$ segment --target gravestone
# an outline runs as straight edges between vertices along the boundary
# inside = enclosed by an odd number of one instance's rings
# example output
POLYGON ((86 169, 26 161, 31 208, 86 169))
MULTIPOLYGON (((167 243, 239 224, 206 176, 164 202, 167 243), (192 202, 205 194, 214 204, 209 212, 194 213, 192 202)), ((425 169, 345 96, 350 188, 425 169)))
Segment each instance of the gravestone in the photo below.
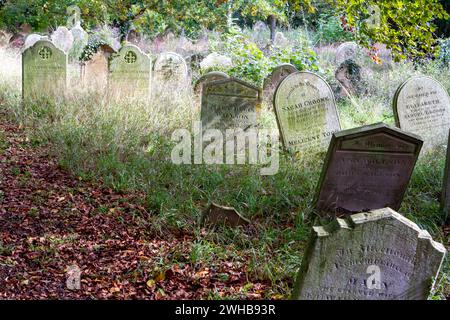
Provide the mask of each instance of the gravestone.
POLYGON ((205 83, 202 90, 201 107, 201 120, 203 130, 212 129, 217 129, 221 131, 224 136, 224 142, 231 139, 234 139, 234 135, 226 135, 226 129, 243 129, 244 131, 256 127, 257 123, 257 112, 260 111, 262 94, 260 89, 252 85, 238 79, 231 77, 229 78, 205 83))
POLYGON ((28 48, 32 46, 38 41, 46 37, 43 36, 38 34, 29 34, 25 39, 24 45, 24 49, 28 48))
POLYGON ((302 71, 287 76, 279 85, 275 92, 274 101, 274 107, 281 136, 285 148, 294 152, 313 153, 325 151, 333 133, 340 130, 340 124, 333 93, 326 81, 317 75, 309 72, 302 71))
POLYGON ((397 128, 391 127, 383 123, 370 125, 343 131, 333 134, 323 168, 316 197, 316 208, 321 216, 338 216, 387 207, 397 210, 399 209, 423 143, 420 137, 404 132, 397 128))
POLYGON ((165 82, 170 82, 179 83, 183 82, 187 80, 188 72, 188 68, 186 63, 183 57, 176 53, 172 52, 166 52, 160 54, 156 60, 153 68, 154 72, 154 79, 160 83, 165 82))
POLYGON ((276 32, 274 40, 274 45, 277 47, 284 48, 288 46, 289 45, 289 41, 288 40, 282 32, 276 32))
POLYGON ((9 35, 5 32, 1 30, 0 31, 0 48, 3 47, 7 46, 9 41, 9 35))
POLYGON ((79 20, 74 27, 70 29, 70 31, 73 37, 74 43, 84 43, 88 41, 88 35, 86 31, 81 27, 81 24, 79 20))
POLYGON ((231 58, 214 52, 204 58, 200 63, 200 67, 203 71, 204 70, 216 67, 223 68, 229 68, 233 66, 231 58))
POLYGON ((109 63, 108 89, 110 98, 115 99, 148 99, 150 92, 151 70, 151 60, 148 55, 141 51, 137 46, 130 44, 125 44, 116 54, 112 54, 109 63))
POLYGON ((98 47, 97 52, 93 54, 89 60, 84 62, 82 66, 82 77, 83 85, 89 89, 100 90, 105 90, 107 86, 108 72, 108 62, 111 55, 116 52, 108 45, 105 44, 98 47))
POLYGON ((22 93, 23 99, 35 99, 40 97, 53 96, 63 96, 65 92, 67 83, 67 56, 63 51, 59 49, 51 42, 47 40, 39 40, 32 46, 24 50, 22 54, 22 93))
POLYGON ((446 221, 448 225, 450 217, 449 215, 450 201, 450 130, 449 130, 446 160, 444 174, 444 178, 442 192, 441 205, 446 215, 446 221))
POLYGON ((67 27, 61 26, 60 26, 53 32, 51 36, 51 40, 54 44, 57 47, 67 53, 69 51, 73 44, 74 40, 74 38, 72 34, 67 27))
POLYGON ((358 49, 358 45, 354 42, 345 42, 338 47, 336 51, 335 64, 339 66, 345 61, 350 59, 351 60, 355 60, 357 55, 358 49))
POLYGON ((364 93, 366 86, 365 82, 362 76, 362 68, 355 61, 348 59, 343 62, 338 68, 335 73, 335 77, 339 82, 345 90, 344 89, 345 93, 355 95, 360 95, 364 93))
POLYGON ((273 102, 273 98, 275 90, 281 82, 285 78, 289 75, 299 71, 293 65, 289 64, 283 64, 274 68, 270 75, 266 77, 264 81, 263 88, 263 92, 264 100, 271 106, 273 102))
POLYGON ((447 135, 450 128, 450 99, 446 89, 436 80, 427 76, 415 76, 404 82, 397 90, 395 94, 393 104, 394 114, 397 126, 406 131, 414 133, 421 136, 424 140, 424 150, 428 150, 436 146, 445 144, 447 140, 447 135))
POLYGON ((9 47, 12 48, 21 48, 24 46, 25 40, 25 35, 21 33, 16 33, 12 35, 12 36, 9 40, 9 47))
POLYGON ((227 73, 216 71, 211 72, 207 73, 199 78, 196 82, 194 88, 194 92, 199 95, 202 91, 203 85, 208 82, 225 79, 230 77, 226 74, 227 73))
POLYGON ((438 275, 446 253, 445 247, 441 244, 434 241, 427 231, 419 228, 416 224, 389 208, 383 208, 373 211, 354 214, 344 219, 337 218, 327 225, 319 225, 314 227, 307 250, 300 269, 294 291, 293 298, 303 300, 426 300, 434 284, 434 278, 438 275))
POLYGON ((258 32, 265 32, 269 30, 266 24, 262 21, 257 21, 253 26, 253 31, 258 32))

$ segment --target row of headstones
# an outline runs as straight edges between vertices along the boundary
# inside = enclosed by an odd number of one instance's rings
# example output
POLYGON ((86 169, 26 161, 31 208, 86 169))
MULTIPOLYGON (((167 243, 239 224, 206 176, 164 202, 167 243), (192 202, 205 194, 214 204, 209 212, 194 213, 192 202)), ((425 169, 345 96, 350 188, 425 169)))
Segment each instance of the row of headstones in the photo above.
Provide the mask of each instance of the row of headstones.
MULTIPOLYGON (((415 224, 395 211, 399 209, 423 144, 422 137, 382 123, 341 131, 333 94, 328 84, 321 77, 309 72, 297 72, 289 75, 279 84, 274 96, 274 107, 284 146, 288 149, 309 153, 321 151, 328 146, 328 151, 321 176, 315 202, 318 214, 323 217, 314 228, 294 292, 294 298, 305 299, 426 299, 440 270, 446 251, 443 245, 433 241, 430 235, 415 224)), ((397 121, 400 126, 422 135, 429 146, 442 142, 442 136, 448 134, 450 101, 446 90, 436 81, 428 77, 413 77, 400 86, 394 100, 397 121)), ((260 89, 237 79, 228 78, 203 83, 201 119, 203 128, 225 130, 229 128, 245 129, 257 126, 257 111, 261 103, 262 93, 260 89)))
MULTIPOLYGON (((151 58, 134 45, 126 44, 117 52, 108 46, 102 46, 82 68, 81 76, 86 85, 101 85, 103 78, 110 94, 114 96, 126 98, 135 97, 143 98, 148 97, 152 80, 159 81, 171 81, 182 82, 186 80, 188 71, 187 66, 183 58, 177 54, 169 52, 159 55, 152 67, 151 58), (152 68, 154 73, 152 79, 152 68)), ((23 98, 35 98, 45 96, 61 95, 67 88, 67 55, 63 50, 59 49, 49 40, 39 40, 22 52, 22 88, 23 98)))

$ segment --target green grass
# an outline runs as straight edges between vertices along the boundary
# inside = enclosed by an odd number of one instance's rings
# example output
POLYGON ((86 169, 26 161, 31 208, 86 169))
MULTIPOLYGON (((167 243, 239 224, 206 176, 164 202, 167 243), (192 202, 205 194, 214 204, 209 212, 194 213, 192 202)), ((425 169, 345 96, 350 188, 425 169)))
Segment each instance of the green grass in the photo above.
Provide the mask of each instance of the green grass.
MULTIPOLYGON (((151 214, 141 218, 154 233, 163 237, 173 231, 182 229, 195 237, 188 260, 182 263, 206 265, 245 257, 249 274, 252 278, 270 281, 273 288, 268 297, 280 295, 286 298, 290 295, 295 275, 300 265, 310 229, 309 221, 313 210, 312 201, 325 155, 304 159, 295 159, 286 154, 281 154, 279 173, 273 176, 260 176, 258 167, 246 165, 242 166, 175 165, 169 160, 173 144, 170 140, 171 133, 178 128, 191 128, 191 122, 199 118, 199 100, 188 92, 175 94, 171 92, 157 96, 147 102, 108 104, 101 96, 74 91, 64 100, 56 103, 40 102, 21 105, 20 93, 15 76, 0 81, 0 100, 10 116, 29 130, 32 141, 49 142, 61 165, 82 179, 100 181, 116 190, 124 191, 135 190, 144 191, 146 195, 141 201, 151 214), (220 228, 218 232, 202 230, 198 224, 201 212, 211 201, 234 207, 253 222, 249 229, 220 228)), ((350 97, 337 102, 343 129, 383 121, 393 125, 391 100, 398 85, 409 76, 421 72, 434 76, 450 90, 450 80, 438 66, 431 63, 415 69, 411 64, 401 63, 374 73, 367 80, 368 95, 363 97, 350 97)), ((445 217, 439 207, 439 200, 445 154, 444 150, 438 150, 428 156, 421 158, 416 167, 400 212, 429 231, 436 240, 445 242, 441 228, 445 217)), ((335 83, 331 65, 332 55, 326 55, 319 60, 323 76, 331 83, 335 83)), ((449 291, 448 262, 434 298, 442 298, 449 291)), ((264 106, 261 116, 262 126, 276 128, 274 113, 264 106)), ((7 147, 0 132, 0 152, 7 147)), ((97 214, 104 214, 105 208, 98 208, 97 214)), ((366 68, 371 67, 366 60, 361 62, 366 68)), ((217 294, 211 292, 210 298, 218 298, 217 294)))

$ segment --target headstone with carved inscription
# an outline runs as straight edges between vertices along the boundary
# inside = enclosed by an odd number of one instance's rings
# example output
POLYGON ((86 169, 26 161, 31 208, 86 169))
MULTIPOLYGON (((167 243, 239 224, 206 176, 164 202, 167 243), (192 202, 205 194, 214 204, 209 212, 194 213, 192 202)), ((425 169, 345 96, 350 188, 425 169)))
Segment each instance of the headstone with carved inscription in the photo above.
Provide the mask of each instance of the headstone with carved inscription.
POLYGON ((394 98, 393 107, 397 126, 406 131, 414 133, 421 136, 424 140, 424 150, 428 150, 436 146, 445 144, 447 140, 447 135, 450 128, 450 99, 446 89, 436 80, 427 76, 416 76, 409 79, 398 88, 394 98))
POLYGON ((38 40, 35 44, 23 51, 22 56, 22 95, 24 99, 35 99, 40 97, 51 96, 55 97, 56 95, 63 96, 66 89, 67 81, 67 56, 63 51, 59 49, 51 42, 47 40, 38 40))
POLYGON ((181 83, 187 80, 188 72, 188 68, 186 63, 183 57, 176 53, 172 52, 166 52, 160 54, 156 60, 153 67, 154 75, 154 79, 159 83, 171 82, 174 83, 181 83))
POLYGON ((389 208, 382 208, 377 210, 350 215, 344 219, 337 218, 328 224, 314 226, 307 251, 302 263, 294 290, 293 298, 303 300, 426 300, 434 284, 434 278, 438 275, 446 253, 445 247, 431 238, 430 234, 403 216, 389 208))
POLYGON ((263 88, 263 96, 268 105, 272 107, 273 101, 274 93, 276 89, 281 82, 283 80, 289 75, 299 71, 291 64, 281 64, 274 68, 272 72, 268 75, 264 81, 263 88))
POLYGON ((387 207, 397 210, 399 209, 423 143, 420 137, 404 132, 397 128, 391 127, 383 123, 379 123, 352 129, 346 130, 333 134, 323 168, 316 197, 316 208, 321 216, 338 216, 387 207))
POLYGON ((148 55, 141 51, 136 45, 126 44, 116 53, 111 56, 109 63, 109 67, 108 88, 109 94, 112 99, 148 99, 150 92, 151 70, 151 60, 148 55))
POLYGON ((225 141, 230 141, 235 138, 236 129, 245 131, 251 129, 255 129, 257 125, 257 114, 260 109, 261 105, 262 94, 260 89, 252 85, 238 79, 230 77, 231 78, 204 83, 202 92, 201 113, 202 130, 217 129, 221 131, 225 141))
POLYGON ((315 74, 308 72, 297 72, 288 76, 281 82, 276 90, 274 98, 274 107, 276 114, 277 120, 283 143, 286 149, 297 152, 310 153, 314 153, 325 151, 333 133, 340 130, 340 124, 338 115, 332 90, 325 80, 315 74))

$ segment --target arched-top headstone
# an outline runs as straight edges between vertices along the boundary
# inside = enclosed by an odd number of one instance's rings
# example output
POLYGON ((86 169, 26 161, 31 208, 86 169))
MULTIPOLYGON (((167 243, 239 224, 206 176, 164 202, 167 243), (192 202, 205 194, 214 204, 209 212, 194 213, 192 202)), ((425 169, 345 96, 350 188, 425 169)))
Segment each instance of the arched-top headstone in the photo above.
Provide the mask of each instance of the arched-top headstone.
POLYGON ((340 66, 343 62, 350 59, 350 60, 354 60, 356 58, 358 50, 358 45, 354 42, 345 42, 338 47, 336 51, 336 56, 335 61, 336 65, 340 66))
POLYGON ((32 46, 38 41, 46 37, 43 36, 38 34, 29 34, 25 39, 24 45, 24 49, 28 48, 32 46))
POLYGON ((338 132, 333 135, 323 167, 316 197, 316 209, 321 216, 338 216, 388 207, 395 210, 399 209, 423 143, 419 137, 383 123, 370 125, 338 132))
POLYGON ((254 86, 236 78, 230 77, 231 78, 204 83, 202 94, 201 118, 203 129, 217 129, 222 130, 239 128, 244 130, 253 127, 257 126, 257 112, 260 108, 261 102, 261 90, 254 86))
POLYGON ((137 46, 130 44, 126 44, 119 50, 117 54, 113 54, 109 61, 109 66, 108 89, 110 97, 117 99, 118 98, 135 98, 144 99, 148 98, 150 92, 151 70, 151 60, 148 55, 141 51, 137 46))
POLYGON ((187 78, 188 72, 188 68, 186 63, 183 57, 176 53, 172 52, 166 52, 160 54, 155 61, 153 70, 155 80, 161 82, 184 82, 187 78))
POLYGON ((67 27, 61 26, 60 26, 53 32, 51 36, 51 40, 54 44, 57 47, 67 53, 69 51, 73 44, 74 40, 74 38, 72 34, 67 27))
POLYGON ((22 52, 22 94, 24 99, 31 99, 46 96, 64 95, 67 83, 67 55, 63 51, 59 49, 49 40, 39 40, 32 46, 22 52))
POLYGON ((264 99, 268 104, 272 105, 273 100, 273 96, 276 89, 281 82, 285 78, 289 75, 298 71, 294 65, 290 64, 281 64, 274 68, 272 72, 268 75, 264 81, 263 88, 263 93, 264 99))
POLYGON ((200 94, 202 90, 203 85, 208 82, 225 79, 229 78, 229 75, 223 72, 218 71, 214 71, 205 74, 199 78, 196 82, 194 87, 194 91, 196 94, 200 94))
POLYGON ((397 90, 395 94, 393 104, 394 114, 397 126, 406 131, 414 133, 420 136, 424 139, 424 149, 427 150, 438 145, 444 145, 447 140, 447 135, 450 128, 450 99, 446 89, 436 80, 428 76, 415 76, 404 82, 397 90))
POLYGON ((446 254, 446 249, 442 244, 434 241, 428 232, 390 208, 383 208, 378 210, 354 214, 344 219, 337 219, 328 224, 314 226, 307 250, 302 262, 294 290, 293 298, 303 300, 426 300, 433 288, 446 254))
POLYGON ((333 133, 340 130, 340 124, 334 97, 332 90, 326 81, 318 75, 310 72, 303 71, 289 75, 281 82, 276 90, 274 97, 274 107, 279 128, 285 148, 292 151, 299 151, 305 153, 325 151, 333 133))

